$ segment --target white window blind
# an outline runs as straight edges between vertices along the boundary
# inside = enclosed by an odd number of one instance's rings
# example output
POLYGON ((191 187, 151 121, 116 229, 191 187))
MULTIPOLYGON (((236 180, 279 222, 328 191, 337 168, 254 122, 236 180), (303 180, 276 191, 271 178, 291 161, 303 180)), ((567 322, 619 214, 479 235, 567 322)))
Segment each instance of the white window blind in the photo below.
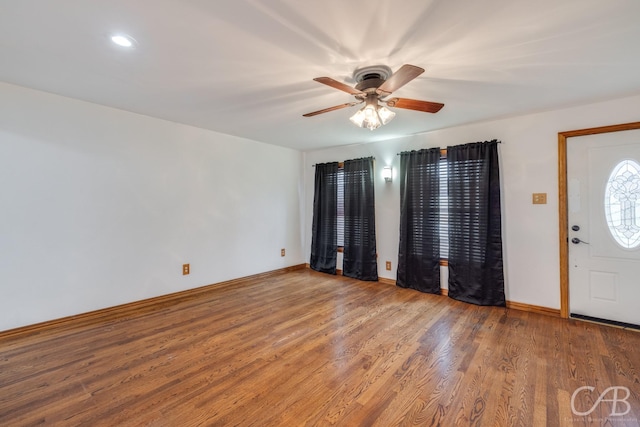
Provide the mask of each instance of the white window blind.
POLYGON ((343 247, 344 245, 344 181, 344 170, 341 166, 338 170, 337 179, 337 247, 343 247))
POLYGON ((439 165, 440 195, 440 217, 439 222, 440 244, 440 259, 447 259, 449 250, 448 227, 448 208, 447 165, 446 157, 443 156, 440 160, 439 165))

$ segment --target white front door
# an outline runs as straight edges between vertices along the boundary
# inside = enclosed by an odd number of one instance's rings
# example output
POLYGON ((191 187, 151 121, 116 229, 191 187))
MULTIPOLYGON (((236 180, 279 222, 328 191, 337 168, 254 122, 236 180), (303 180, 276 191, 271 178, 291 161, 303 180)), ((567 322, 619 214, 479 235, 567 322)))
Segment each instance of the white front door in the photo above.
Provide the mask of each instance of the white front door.
POLYGON ((567 138, 568 233, 569 241, 569 310, 572 316, 576 315, 636 325, 640 325, 640 129, 567 138))

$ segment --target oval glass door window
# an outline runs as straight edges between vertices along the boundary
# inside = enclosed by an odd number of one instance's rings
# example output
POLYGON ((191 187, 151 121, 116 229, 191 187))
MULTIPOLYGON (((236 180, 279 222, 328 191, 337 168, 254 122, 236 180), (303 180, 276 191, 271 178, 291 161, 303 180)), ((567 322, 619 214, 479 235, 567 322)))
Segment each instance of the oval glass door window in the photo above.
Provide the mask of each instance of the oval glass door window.
POLYGON ((615 166, 606 185, 604 207, 608 227, 612 236, 618 244, 627 249, 632 249, 640 246, 640 165, 633 160, 624 160, 615 166))

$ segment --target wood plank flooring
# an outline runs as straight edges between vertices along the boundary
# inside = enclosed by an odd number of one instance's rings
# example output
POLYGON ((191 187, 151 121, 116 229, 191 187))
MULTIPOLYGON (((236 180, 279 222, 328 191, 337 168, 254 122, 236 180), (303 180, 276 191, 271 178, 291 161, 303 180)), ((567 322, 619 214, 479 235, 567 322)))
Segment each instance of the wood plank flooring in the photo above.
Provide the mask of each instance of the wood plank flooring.
POLYGON ((300 270, 273 277, 223 286, 147 311, 103 322, 0 340, 0 426, 62 425, 115 426, 433 426, 638 426, 640 422, 640 332, 501 308, 480 307, 393 286, 300 270), (596 388, 579 390, 573 402, 576 412, 594 411, 585 417, 572 413, 572 395, 582 385, 596 388), (598 402, 599 396, 611 386, 611 390, 598 402), (631 393, 625 400, 624 386, 631 393))

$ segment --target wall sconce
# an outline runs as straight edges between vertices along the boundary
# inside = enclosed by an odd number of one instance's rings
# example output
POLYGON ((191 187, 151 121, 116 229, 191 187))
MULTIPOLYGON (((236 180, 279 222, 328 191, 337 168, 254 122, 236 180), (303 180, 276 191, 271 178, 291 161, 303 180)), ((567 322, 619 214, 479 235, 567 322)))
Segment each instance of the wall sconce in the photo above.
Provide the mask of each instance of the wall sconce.
POLYGON ((385 180, 385 182, 392 182, 392 167, 390 166, 385 166, 383 169, 382 175, 385 180))

